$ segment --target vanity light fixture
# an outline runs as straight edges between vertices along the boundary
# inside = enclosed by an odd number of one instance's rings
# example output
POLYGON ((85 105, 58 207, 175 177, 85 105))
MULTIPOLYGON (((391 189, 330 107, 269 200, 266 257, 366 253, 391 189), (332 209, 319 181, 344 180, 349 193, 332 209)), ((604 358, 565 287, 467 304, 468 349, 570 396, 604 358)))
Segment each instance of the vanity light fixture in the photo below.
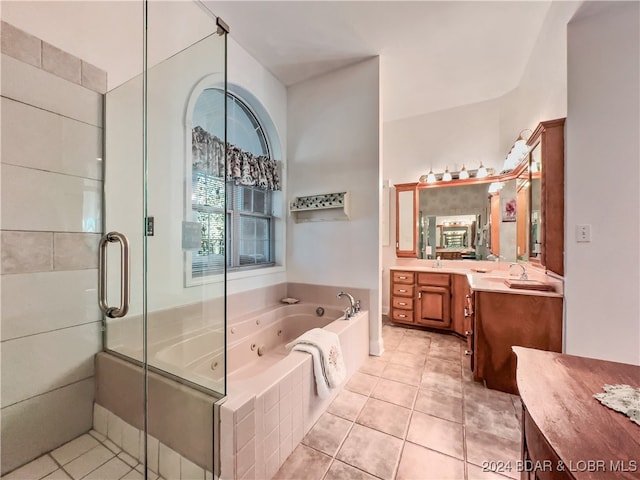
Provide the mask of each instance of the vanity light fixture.
POLYGON ((442 178, 443 181, 447 181, 447 182, 452 180, 452 176, 448 169, 448 166, 447 166, 443 175, 442 178))
POLYGON ((469 177, 469 173, 466 169, 464 164, 463 164, 458 176, 459 179, 468 179, 469 177))
POLYGON ((532 132, 530 129, 524 129, 519 134, 504 162, 503 168, 501 173, 507 173, 515 169, 522 161, 529 152, 529 148, 526 143, 525 136, 527 139, 532 132), (530 132, 527 136, 526 132, 530 132))
POLYGON ((428 175, 427 174, 426 183, 435 183, 436 181, 436 177, 434 173, 433 172, 432 168, 431 168, 428 175))
POLYGON ((488 176, 488 172, 486 166, 485 168, 483 164, 481 161, 480 166, 477 171, 476 177, 479 178, 483 178, 488 176))

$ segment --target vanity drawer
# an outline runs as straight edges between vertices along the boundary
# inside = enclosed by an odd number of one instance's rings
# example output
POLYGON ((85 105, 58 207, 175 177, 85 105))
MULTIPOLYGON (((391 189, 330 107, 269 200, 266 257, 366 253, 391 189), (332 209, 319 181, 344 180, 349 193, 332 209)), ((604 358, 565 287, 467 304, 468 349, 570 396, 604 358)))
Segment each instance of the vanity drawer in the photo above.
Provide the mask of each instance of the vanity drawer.
POLYGON ((413 298, 399 297, 394 297, 392 301, 393 308, 409 310, 413 310, 413 298))
POLYGON ((413 312, 409 310, 407 310, 393 309, 392 317, 394 321, 405 322, 413 322, 413 312))
POLYGON ((398 271, 394 271, 392 272, 393 276, 393 282, 396 283, 409 284, 413 284, 414 282, 414 273, 412 272, 398 271))
POLYGON ((394 284, 393 287, 392 293, 394 296, 413 297, 414 293, 414 286, 412 285, 398 284, 394 284))
POLYGON ((450 283, 450 275, 447 273, 418 273, 418 284, 421 285, 436 286, 449 287, 450 283))

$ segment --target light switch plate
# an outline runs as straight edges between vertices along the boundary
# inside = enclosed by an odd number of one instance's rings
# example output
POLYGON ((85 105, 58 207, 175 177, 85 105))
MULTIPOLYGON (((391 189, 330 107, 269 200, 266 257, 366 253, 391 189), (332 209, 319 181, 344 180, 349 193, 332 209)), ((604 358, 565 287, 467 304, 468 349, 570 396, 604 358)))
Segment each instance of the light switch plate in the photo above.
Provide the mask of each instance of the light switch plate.
POLYGON ((580 242, 582 243, 587 242, 591 242, 591 225, 587 224, 577 224, 575 232, 576 236, 576 242, 580 242))

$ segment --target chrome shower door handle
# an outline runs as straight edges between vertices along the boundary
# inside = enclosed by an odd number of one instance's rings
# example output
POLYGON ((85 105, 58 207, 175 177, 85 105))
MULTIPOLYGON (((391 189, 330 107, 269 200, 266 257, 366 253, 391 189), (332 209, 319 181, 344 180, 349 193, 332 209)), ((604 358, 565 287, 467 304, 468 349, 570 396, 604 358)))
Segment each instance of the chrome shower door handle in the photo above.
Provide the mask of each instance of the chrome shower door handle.
POLYGON ((130 304, 130 267, 129 242, 127 238, 124 234, 117 232, 109 232, 100 239, 99 246, 99 282, 98 291, 100 308, 108 318, 114 318, 124 317, 128 312, 130 304), (108 243, 119 242, 121 251, 121 280, 120 303, 120 307, 109 307, 107 303, 107 249, 108 243))

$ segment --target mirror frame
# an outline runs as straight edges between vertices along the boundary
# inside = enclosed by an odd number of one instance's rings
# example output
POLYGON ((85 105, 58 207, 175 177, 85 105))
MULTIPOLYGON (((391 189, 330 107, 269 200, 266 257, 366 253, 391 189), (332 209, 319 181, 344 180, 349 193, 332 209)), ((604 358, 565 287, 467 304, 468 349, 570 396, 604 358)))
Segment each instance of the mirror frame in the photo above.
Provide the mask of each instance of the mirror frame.
MULTIPOLYGON (((531 151, 540 143, 542 164, 541 175, 541 208, 540 215, 543 228, 541 238, 542 249, 540 258, 530 257, 529 262, 542 267, 561 276, 564 274, 564 133, 565 117, 553 120, 541 122, 534 131, 527 142, 530 152, 527 156, 528 161, 531 162, 531 151)), ((528 225, 531 226, 531 218, 528 225)))
POLYGON ((399 257, 417 258, 418 254, 418 247, 417 243, 418 233, 418 200, 417 183, 408 183, 395 185, 396 195, 396 256, 399 257), (412 230, 412 248, 408 250, 400 250, 400 194, 404 192, 412 192, 412 209, 413 207, 412 217, 413 221, 411 226, 412 230))

